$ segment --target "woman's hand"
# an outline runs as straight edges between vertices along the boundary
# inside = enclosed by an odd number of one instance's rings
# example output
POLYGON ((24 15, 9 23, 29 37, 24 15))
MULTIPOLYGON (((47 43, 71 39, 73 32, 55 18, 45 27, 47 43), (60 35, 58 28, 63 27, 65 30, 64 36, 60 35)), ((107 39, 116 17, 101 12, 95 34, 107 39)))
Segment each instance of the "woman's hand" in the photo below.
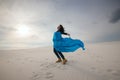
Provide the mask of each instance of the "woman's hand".
POLYGON ((68 36, 71 36, 69 35, 71 34, 67 33, 68 36))

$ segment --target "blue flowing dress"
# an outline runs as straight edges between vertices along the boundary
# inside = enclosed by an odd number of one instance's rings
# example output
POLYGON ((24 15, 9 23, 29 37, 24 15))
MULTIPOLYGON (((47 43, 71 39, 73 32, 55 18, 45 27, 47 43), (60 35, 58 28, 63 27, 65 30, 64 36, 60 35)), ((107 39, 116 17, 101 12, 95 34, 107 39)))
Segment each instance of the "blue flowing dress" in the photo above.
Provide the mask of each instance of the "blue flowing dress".
POLYGON ((53 38, 53 46, 57 51, 64 52, 73 52, 79 48, 82 48, 82 50, 85 50, 84 45, 84 44, 81 40, 68 38, 63 38, 61 32, 58 31, 54 33, 53 38))

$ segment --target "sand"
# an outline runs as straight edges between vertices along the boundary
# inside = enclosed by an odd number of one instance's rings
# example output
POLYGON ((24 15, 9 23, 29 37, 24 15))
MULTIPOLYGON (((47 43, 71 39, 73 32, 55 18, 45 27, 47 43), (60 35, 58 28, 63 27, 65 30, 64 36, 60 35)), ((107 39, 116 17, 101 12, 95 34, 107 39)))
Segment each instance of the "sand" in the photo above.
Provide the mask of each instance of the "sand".
POLYGON ((65 57, 67 58, 68 62, 64 65, 61 63, 55 63, 55 62, 57 59, 53 52, 52 51, 52 47, 45 47, 30 49, 12 50, 0 50, 0 80, 120 80, 120 42, 118 41, 116 42, 97 43, 95 44, 86 44, 86 49, 87 50, 83 51, 80 49, 75 52, 71 53, 64 53, 65 57))

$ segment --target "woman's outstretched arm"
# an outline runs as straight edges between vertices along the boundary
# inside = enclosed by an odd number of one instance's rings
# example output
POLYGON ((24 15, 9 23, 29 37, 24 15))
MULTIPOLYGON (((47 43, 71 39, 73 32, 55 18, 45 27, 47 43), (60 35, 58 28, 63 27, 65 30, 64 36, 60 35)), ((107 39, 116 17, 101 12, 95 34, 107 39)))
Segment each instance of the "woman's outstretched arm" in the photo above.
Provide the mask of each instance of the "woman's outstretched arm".
POLYGON ((62 34, 70 36, 70 34, 68 33, 62 33, 62 34))

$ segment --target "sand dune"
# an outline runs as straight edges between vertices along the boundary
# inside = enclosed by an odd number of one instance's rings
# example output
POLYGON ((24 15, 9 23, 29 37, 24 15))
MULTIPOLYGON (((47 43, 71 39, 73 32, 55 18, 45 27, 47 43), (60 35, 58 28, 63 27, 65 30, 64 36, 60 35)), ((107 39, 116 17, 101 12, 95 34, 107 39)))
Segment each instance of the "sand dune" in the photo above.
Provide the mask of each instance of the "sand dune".
POLYGON ((52 47, 46 47, 33 49, 29 49, 23 50, 25 49, 19 50, 1 50, 0 53, 0 80, 120 80, 120 42, 106 42, 108 43, 90 44, 86 44, 86 49, 85 51, 81 51, 80 49, 75 52, 71 53, 64 53, 65 57, 69 60, 68 61, 66 65, 62 65, 61 63, 55 63, 56 59, 57 59, 53 52, 52 51, 52 47))

